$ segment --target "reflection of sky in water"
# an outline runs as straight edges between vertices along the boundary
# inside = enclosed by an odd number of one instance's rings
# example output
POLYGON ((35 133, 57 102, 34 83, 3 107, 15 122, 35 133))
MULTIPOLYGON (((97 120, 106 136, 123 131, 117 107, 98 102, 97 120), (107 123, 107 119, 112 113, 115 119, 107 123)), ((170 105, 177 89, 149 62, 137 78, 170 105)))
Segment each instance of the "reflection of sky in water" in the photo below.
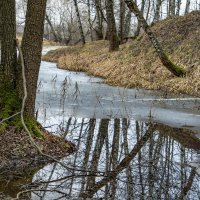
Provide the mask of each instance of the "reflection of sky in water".
POLYGON ((198 109, 200 108, 200 99, 187 97, 187 102, 185 98, 177 99, 173 96, 167 95, 167 99, 163 99, 164 94, 156 92, 142 90, 126 89, 118 87, 113 87, 100 83, 102 79, 96 78, 92 78, 82 73, 71 72, 63 70, 57 69, 55 64, 53 63, 42 62, 39 80, 37 102, 36 106, 40 113, 39 117, 39 121, 43 122, 47 126, 53 123, 59 123, 60 119, 59 118, 72 116, 90 118, 94 117, 97 118, 114 118, 118 117, 135 118, 133 119, 148 121, 151 117, 154 121, 167 124, 176 127, 188 127, 193 129, 200 130, 200 117, 198 109))
MULTIPOLYGON (((102 179, 106 172, 111 171, 115 168, 146 132, 147 126, 143 121, 148 121, 151 119, 175 127, 186 127, 189 129, 200 130, 199 99, 182 99, 177 100, 174 96, 166 95, 154 92, 141 90, 133 90, 108 86, 101 83, 101 79, 89 77, 83 73, 78 73, 57 69, 54 63, 42 62, 40 74, 36 108, 38 109, 38 120, 51 131, 60 132, 77 145, 77 152, 63 159, 63 161, 68 167, 78 169, 73 171, 64 169, 58 164, 47 165, 35 175, 33 181, 45 181, 62 179, 62 180, 42 185, 45 189, 58 190, 66 193, 66 197, 60 199, 72 199, 72 197, 78 197, 81 191, 90 186, 88 181, 93 177, 90 173, 94 164, 94 156, 99 146, 100 150, 97 166, 98 175, 95 180, 96 182, 102 179), (114 135, 117 139, 114 146, 113 140, 114 135), (112 158, 114 154, 117 158, 114 162, 112 158), (163 100, 163 96, 169 98, 163 100), (90 140, 87 138, 92 134, 90 140), (88 161, 86 154, 88 150, 88 161), (102 137, 98 140, 98 135, 102 137), (90 118, 97 118, 96 120, 90 118)), ((122 172, 117 175, 116 182, 109 182, 96 193, 95 197, 103 197, 103 199, 112 199, 110 195, 115 194, 115 199, 177 199, 188 182, 191 174, 190 162, 194 161, 194 157, 198 156, 197 152, 191 149, 185 148, 173 139, 167 136, 165 130, 161 128, 156 130, 150 139, 137 154, 135 158, 129 164, 122 172)), ((193 181, 192 189, 188 194, 188 199, 198 199, 200 192, 199 178, 197 174, 193 181)), ((40 199, 37 195, 41 196, 45 199, 57 199, 63 195, 58 193, 40 192, 42 193, 32 194, 33 199, 40 199)), ((169 128, 171 132, 175 132, 174 128, 169 128)))
MULTIPOLYGON (((78 197, 81 191, 81 187, 86 188, 87 182, 90 177, 91 168, 94 164, 94 154, 97 150, 95 147, 101 143, 98 135, 102 136, 107 129, 107 134, 104 140, 98 162, 96 182, 101 180, 106 171, 112 171, 122 160, 126 155, 127 151, 130 152, 140 138, 146 133, 147 127, 145 123, 132 120, 123 119, 101 120, 83 119, 71 118, 67 138, 71 138, 73 142, 77 144, 77 152, 63 159, 67 167, 78 169, 71 171, 65 169, 58 164, 54 164, 48 165, 38 172, 34 177, 33 181, 44 180, 53 182, 43 186, 53 190, 60 190, 66 193, 70 199, 78 197), (93 137, 91 137, 91 149, 88 143, 89 133, 93 126, 91 125, 95 125, 93 133, 93 137), (112 163, 112 155, 114 155, 113 149, 117 150, 117 158, 113 167, 112 163), (118 135, 118 146, 113 147, 113 140, 114 136, 118 135), (87 164, 85 165, 87 149, 89 151, 87 164), (102 129, 102 125, 106 126, 108 123, 108 128, 102 129), (85 181, 84 187, 81 185, 85 181), (84 169, 88 172, 83 172, 84 169), (85 175, 85 180, 82 176, 85 175), (56 180, 63 179, 60 181, 56 180)), ((148 199, 149 192, 152 191, 153 199, 177 199, 181 192, 183 185, 187 183, 190 175, 191 169, 188 165, 197 154, 194 150, 185 148, 173 139, 165 135, 159 134, 162 133, 162 128, 158 131, 154 131, 153 135, 147 143, 143 146, 141 150, 125 169, 117 175, 115 199, 128 199, 128 195, 132 195, 133 199, 141 199, 142 191, 144 192, 144 199, 148 199), (128 191, 127 187, 130 187, 128 191)), ((197 174, 194 179, 192 188, 188 195, 189 199, 196 199, 200 192, 199 178, 197 174)), ((95 197, 104 197, 103 199, 110 199, 112 184, 108 183, 100 190, 96 193, 95 197), (106 188, 108 189, 106 193, 106 188)), ((51 193, 46 192, 36 193, 42 196, 46 199, 56 199, 62 195, 55 192, 51 193)), ((37 199, 33 193, 33 199, 37 199)))

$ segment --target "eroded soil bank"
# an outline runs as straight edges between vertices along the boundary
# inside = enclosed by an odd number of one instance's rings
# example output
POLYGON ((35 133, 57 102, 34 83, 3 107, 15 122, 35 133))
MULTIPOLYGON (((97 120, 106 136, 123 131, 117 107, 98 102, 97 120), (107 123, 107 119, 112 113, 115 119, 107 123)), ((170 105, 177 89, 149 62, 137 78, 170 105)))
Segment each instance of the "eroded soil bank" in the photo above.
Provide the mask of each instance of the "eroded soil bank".
MULTIPOLYGON (((0 146, 1 144, 0 153, 0 183, 4 182, 5 180, 9 182, 14 179, 19 179, 25 176, 31 175, 37 169, 52 161, 52 160, 46 157, 41 155, 38 151, 32 144, 28 135, 25 131, 16 131, 14 127, 7 129, 4 133, 0 133, 0 146)), ((65 156, 74 151, 74 145, 71 143, 57 136, 55 136, 50 133, 46 131, 44 134, 44 138, 33 137, 35 141, 42 151, 42 152, 51 156, 57 159, 61 158, 65 156)))
POLYGON ((132 40, 127 43, 120 46, 120 50, 118 52, 108 53, 108 41, 99 41, 87 43, 84 47, 76 46, 61 48, 54 51, 50 51, 47 55, 43 57, 43 60, 54 62, 57 62, 59 68, 75 71, 83 71, 89 74, 105 78, 105 82, 112 85, 117 85, 131 88, 135 87, 158 90, 162 90, 168 92, 188 94, 195 96, 200 96, 200 25, 200 11, 196 11, 184 16, 179 16, 171 17, 152 25, 152 29, 169 57, 174 63, 185 68, 187 71, 186 77, 178 78, 167 71, 160 61, 150 41, 145 33, 141 34, 138 38, 132 40))

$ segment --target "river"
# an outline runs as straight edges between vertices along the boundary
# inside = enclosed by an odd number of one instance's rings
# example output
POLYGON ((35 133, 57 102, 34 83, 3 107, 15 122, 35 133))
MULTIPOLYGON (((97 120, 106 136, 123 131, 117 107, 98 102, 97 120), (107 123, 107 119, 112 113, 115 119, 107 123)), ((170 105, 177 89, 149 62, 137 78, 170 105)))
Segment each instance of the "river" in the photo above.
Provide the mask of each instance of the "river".
MULTIPOLYGON (((80 199, 86 197, 97 199, 114 199, 118 200, 135 199, 182 199, 187 192, 186 199, 199 199, 200 195, 200 112, 200 99, 184 95, 177 96, 156 91, 150 91, 139 89, 128 89, 120 87, 114 87, 104 84, 102 79, 89 76, 84 73, 72 72, 56 68, 56 63, 42 62, 39 76, 36 105, 38 121, 51 132, 75 143, 77 150, 73 155, 67 156, 60 161, 68 167, 66 169, 58 163, 52 163, 37 171, 24 188, 34 190, 36 185, 39 191, 31 191, 27 193, 30 199, 36 200, 43 199, 50 200, 63 199, 80 199)), ((12 191, 13 198, 16 194, 12 191)))

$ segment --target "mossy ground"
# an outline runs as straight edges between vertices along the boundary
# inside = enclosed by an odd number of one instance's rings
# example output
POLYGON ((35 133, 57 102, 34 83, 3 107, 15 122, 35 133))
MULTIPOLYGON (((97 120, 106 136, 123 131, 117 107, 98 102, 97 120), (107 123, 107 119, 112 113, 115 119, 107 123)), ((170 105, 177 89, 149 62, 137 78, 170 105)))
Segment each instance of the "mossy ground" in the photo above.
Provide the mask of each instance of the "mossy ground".
POLYGON ((68 47, 49 52, 43 59, 47 61, 56 62, 59 68, 76 71, 83 71, 96 76, 103 77, 106 83, 113 85, 117 85, 131 88, 136 87, 158 90, 162 90, 168 92, 188 94, 196 96, 200 96, 200 25, 200 11, 196 11, 184 16, 171 17, 164 20, 153 25, 152 29, 171 61, 176 65, 184 68, 187 72, 185 77, 181 78, 176 77, 173 75, 163 66, 146 34, 142 33, 139 37, 120 46, 120 50, 117 52, 109 53, 108 41, 98 41, 87 43, 84 47, 76 46, 68 47))

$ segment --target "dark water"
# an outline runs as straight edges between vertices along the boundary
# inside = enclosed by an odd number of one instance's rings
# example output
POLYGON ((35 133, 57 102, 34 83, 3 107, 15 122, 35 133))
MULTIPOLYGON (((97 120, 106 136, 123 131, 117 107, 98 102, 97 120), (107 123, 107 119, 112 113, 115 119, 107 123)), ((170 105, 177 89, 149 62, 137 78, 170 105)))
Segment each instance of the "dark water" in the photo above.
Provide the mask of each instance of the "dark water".
POLYGON ((27 177, 9 185, 4 193, 14 198, 22 185, 24 190, 34 190, 26 193, 25 198, 35 200, 44 199, 48 200, 59 199, 117 199, 121 200, 158 199, 168 200, 175 199, 200 199, 200 160, 199 156, 200 148, 200 111, 200 99, 187 96, 179 97, 167 94, 142 90, 133 90, 108 86, 101 83, 101 79, 89 77, 82 73, 69 72, 57 69, 53 63, 42 62, 38 87, 38 92, 36 108, 38 112, 38 120, 50 131, 75 143, 77 149, 74 154, 64 158, 60 161, 67 167, 62 166, 58 163, 52 163, 39 170, 32 177, 27 177))

